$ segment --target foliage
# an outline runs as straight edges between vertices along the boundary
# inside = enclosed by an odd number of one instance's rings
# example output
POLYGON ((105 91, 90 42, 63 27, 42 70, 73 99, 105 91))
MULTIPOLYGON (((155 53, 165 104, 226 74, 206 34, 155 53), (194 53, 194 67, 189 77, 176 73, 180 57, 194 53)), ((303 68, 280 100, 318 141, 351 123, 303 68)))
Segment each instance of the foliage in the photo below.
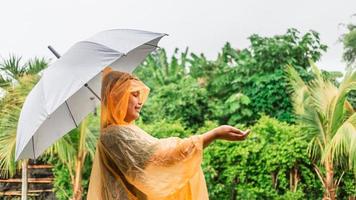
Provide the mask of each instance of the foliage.
MULTIPOLYGON (((204 169, 209 189, 210 199, 273 199, 280 195, 286 195, 291 190, 290 179, 290 173, 297 169, 298 183, 296 187, 307 197, 313 199, 319 196, 318 191, 319 183, 315 180, 316 176, 312 171, 306 150, 307 142, 299 137, 300 129, 299 127, 280 122, 264 115, 252 128, 252 133, 246 141, 238 143, 219 141, 208 147, 204 154, 204 169)), ((208 129, 216 125, 209 124, 208 129)))
MULTIPOLYGON (((313 169, 306 150, 308 143, 305 139, 300 137, 301 130, 298 126, 280 122, 278 120, 263 116, 252 128, 252 133, 246 141, 237 143, 218 141, 211 145, 204 151, 203 168, 209 192, 210 199, 308 199, 316 199, 321 197, 321 186, 313 169), (291 173, 296 170, 297 183, 295 187, 295 191, 292 191, 290 183, 291 173)), ((168 122, 164 120, 146 124, 141 121, 136 124, 149 133, 159 138, 175 136, 182 137, 186 137, 193 134, 190 129, 186 130, 179 121, 173 122, 168 122)), ((218 125, 216 122, 206 121, 205 125, 198 129, 197 133, 203 133, 214 128, 218 125)))
POLYGON ((69 169, 67 166, 57 160, 53 160, 54 165, 53 172, 55 178, 53 184, 55 194, 57 199, 62 200, 70 199, 71 198, 73 194, 73 190, 71 180, 69 169))
POLYGON ((15 173, 17 168, 21 167, 15 161, 16 134, 17 126, 17 122, 20 115, 22 105, 23 105, 26 96, 32 87, 33 87, 39 78, 34 75, 27 75, 18 79, 18 83, 17 86, 9 86, 4 89, 6 94, 0 101, 0 111, 1 109, 0 118, 0 160, 1 176, 4 177, 13 176, 15 173))
MULTIPOLYGON (((3 81, 3 86, 4 92, 3 96, 0 100, 0 106, 1 110, 0 117, 0 165, 2 177, 13 176, 16 171, 16 163, 14 158, 16 141, 16 133, 18 121, 22 105, 24 102, 27 95, 40 78, 36 73, 40 73, 47 65, 47 60, 35 58, 28 61, 25 65, 21 65, 21 57, 11 56, 8 60, 3 60, 1 67, 2 72, 5 72, 5 76, 1 76, 3 81)), ((66 166, 65 170, 68 176, 73 179, 75 160, 78 153, 79 133, 78 128, 71 131, 72 134, 67 135, 58 141, 49 148, 46 151, 39 159, 44 159, 55 164, 57 165, 66 166)), ((94 157, 96 142, 98 134, 98 128, 93 128, 93 126, 99 127, 98 121, 97 117, 92 116, 90 120, 91 124, 86 132, 85 143, 86 148, 89 155, 89 163, 92 157, 94 157)), ((88 182, 88 172, 85 172, 83 182, 85 188, 87 188, 88 182)), ((87 164, 85 167, 89 172, 91 168, 91 164, 87 164)), ((66 178, 64 177, 58 180, 60 183, 66 178)), ((59 196, 61 196, 61 192, 59 192, 59 196)), ((17 168, 21 167, 19 164, 17 168)), ((60 184, 54 184, 59 186, 60 184)))
POLYGON ((179 120, 177 121, 169 122, 163 119, 162 120, 154 122, 154 123, 147 124, 142 122, 142 120, 137 122, 137 125, 147 132, 154 136, 155 137, 159 138, 170 137, 179 137, 181 138, 186 137, 192 134, 193 133, 191 130, 187 129, 186 130, 179 120))
POLYGON ((33 59, 28 60, 25 64, 22 64, 22 57, 19 57, 15 55, 10 55, 8 59, 3 58, 1 63, 0 64, 0 76, 0 83, 3 82, 15 81, 17 80, 26 74, 30 74, 35 75, 37 74, 48 66, 48 62, 46 59, 42 58, 38 58, 36 57, 33 59))
POLYGON ((186 75, 187 64, 187 60, 188 48, 184 52, 180 54, 180 57, 177 57, 178 49, 175 49, 173 56, 170 58, 171 62, 168 62, 167 55, 166 51, 164 49, 160 49, 148 56, 145 61, 140 65, 142 66, 135 70, 135 74, 143 79, 150 88, 154 90, 159 88, 159 86, 163 86, 171 83, 175 83, 181 79, 186 75))
MULTIPOLYGON (((53 183, 55 195, 58 200, 65 200, 70 199, 73 195, 73 185, 71 181, 72 177, 71 179, 70 173, 71 174, 70 170, 67 165, 55 158, 54 159, 49 161, 54 164, 53 173, 55 178, 54 179, 54 183, 53 183)), ((83 173, 83 177, 82 182, 84 194, 83 192, 83 199, 85 199, 88 190, 91 171, 92 164, 93 160, 89 157, 87 157, 85 161, 83 173)))
MULTIPOLYGON (((344 48, 344 51, 343 58, 347 63, 349 68, 350 67, 356 67, 356 25, 354 24, 350 24, 346 27, 348 28, 348 32, 342 35, 341 40, 343 44, 344 48)), ((355 110, 356 108, 356 91, 351 91, 348 96, 348 99, 352 105, 355 110)))
MULTIPOLYGON (((284 121, 293 122, 293 117, 291 101, 287 92, 287 82, 283 69, 286 64, 292 64, 306 81, 312 79, 308 71, 309 66, 306 61, 310 57, 316 59, 320 58, 322 52, 326 50, 326 46, 321 44, 318 33, 311 31, 300 37, 297 30, 293 29, 289 29, 286 34, 269 37, 262 37, 257 35, 253 35, 249 38, 251 45, 249 48, 241 50, 235 50, 229 44, 225 45, 221 54, 220 59, 226 63, 224 69, 217 72, 217 76, 212 83, 211 87, 217 92, 215 96, 220 97, 228 96, 225 88, 229 88, 231 92, 240 92, 249 97, 251 101, 251 105, 252 113, 264 113, 268 115, 284 121)), ((259 118, 258 114, 253 116, 255 120, 259 118)))
POLYGON ((246 121, 250 118, 252 117, 251 105, 251 101, 249 97, 241 93, 236 93, 238 94, 233 94, 228 98, 224 101, 221 99, 217 98, 208 102, 210 113, 210 120, 214 119, 219 121, 220 124, 229 124, 234 125, 241 124, 241 122, 246 121))
MULTIPOLYGON (((233 199, 238 196, 247 199, 314 199, 321 198, 322 186, 314 170, 315 164, 310 160, 306 151, 310 138, 300 133, 306 131, 299 127, 281 123, 277 121, 267 123, 264 116, 259 121, 260 116, 268 115, 283 121, 295 123, 297 118, 294 112, 290 95, 293 91, 285 72, 285 66, 290 65, 306 84, 311 83, 319 76, 313 73, 308 61, 309 59, 318 60, 327 47, 320 42, 318 33, 310 31, 303 35, 294 29, 289 29, 286 34, 269 37, 262 37, 256 34, 250 37, 251 46, 241 50, 232 48, 230 44, 226 44, 216 60, 207 60, 203 54, 199 55, 192 53, 187 57, 187 49, 179 58, 177 50, 172 57, 174 61, 174 67, 164 60, 169 60, 164 51, 159 51, 155 54, 150 56, 135 72, 152 90, 150 98, 144 107, 141 122, 151 127, 151 131, 175 124, 182 124, 180 131, 187 130, 188 132, 197 130, 201 131, 199 127, 208 128, 213 128, 220 124, 227 124, 239 126, 253 126, 254 134, 250 139, 235 146, 231 143, 217 142, 205 151, 204 160, 204 169, 208 184, 210 194, 212 199, 233 199), (260 123, 273 124, 268 128, 260 130, 252 125, 256 122, 260 123), (163 73, 176 70, 177 74, 163 73), (160 74, 159 80, 155 80, 158 76, 155 74, 160 74), (199 110, 198 105, 205 109, 199 110)), ((324 80, 339 85, 338 80, 341 76, 341 72, 330 72, 324 71, 319 75, 324 80)), ((339 183, 345 187, 340 191, 339 197, 344 197, 352 194, 353 189, 346 187, 355 180, 348 178, 339 183)), ((170 131, 165 136, 164 131, 158 137, 176 135, 170 131)), ((339 176, 343 172, 334 172, 339 176)), ((349 170, 344 172, 349 175, 349 170)), ((181 131, 178 135, 183 136, 181 131)))
POLYGON ((343 43, 344 49, 343 59, 347 62, 350 67, 353 64, 355 64, 356 58, 356 25, 351 23, 352 24, 347 25, 348 32, 344 34, 343 34, 341 38, 343 43))
MULTIPOLYGON (((55 177, 54 182, 54 187, 57 199, 69 199, 73 194, 73 185, 75 170, 75 158, 78 153, 80 138, 81 137, 79 127, 71 131, 62 138, 59 142, 62 142, 57 146, 63 147, 64 141, 66 141, 68 145, 67 148, 60 148, 56 151, 57 155, 68 154, 69 159, 65 160, 60 156, 48 160, 55 166, 53 172, 55 177)), ((99 129, 100 125, 98 116, 91 114, 87 117, 88 122, 86 128, 85 144, 85 148, 88 154, 85 159, 83 172, 82 183, 84 193, 82 194, 85 196, 88 189, 91 170, 92 162, 94 158, 95 152, 96 143, 99 133, 99 129)))
MULTIPOLYGON (((269 37, 262 37, 258 35, 253 35, 249 38, 251 45, 250 47, 242 50, 234 49, 228 42, 223 48, 217 59, 213 61, 207 60, 204 55, 198 55, 191 53, 189 57, 187 48, 179 57, 177 50, 173 55, 169 64, 164 50, 159 51, 155 54, 148 57, 146 60, 135 72, 152 90, 152 98, 157 98, 153 101, 164 101, 161 90, 170 85, 170 89, 176 89, 171 92, 173 98, 191 95, 186 93, 179 93, 180 81, 193 78, 200 88, 205 90, 206 98, 202 98, 200 104, 205 109, 205 116, 200 115, 200 119, 194 118, 192 123, 187 125, 196 124, 197 121, 200 126, 205 119, 210 120, 217 120, 221 123, 235 124, 237 122, 251 124, 260 117, 259 113, 264 113, 284 121, 293 122, 294 118, 292 110, 292 106, 288 91, 288 86, 283 69, 285 65, 292 64, 298 71, 304 79, 308 81, 313 78, 309 71, 308 57, 318 61, 322 52, 326 50, 326 46, 320 43, 319 34, 313 31, 308 32, 301 36, 297 30, 293 29, 289 29, 286 34, 269 37), (221 114, 221 108, 226 106, 232 108, 236 107, 236 102, 231 100, 237 93, 249 97, 249 104, 239 104, 244 106, 237 110, 231 120, 226 116, 230 114, 221 114), (163 98, 155 97, 156 94, 163 98), (231 103, 235 105, 227 105, 231 103)), ((156 114, 151 112, 149 116, 154 117, 161 114, 156 114)), ((199 110, 193 109, 194 114, 200 114, 199 110)), ((193 97, 193 103, 198 97, 193 97)))
POLYGON ((350 196, 355 197, 356 195, 356 179, 354 174, 350 171, 349 171, 345 173, 340 183, 338 190, 338 194, 337 196, 341 198, 341 197, 345 197, 344 199, 346 199, 346 197, 350 197, 350 196))
MULTIPOLYGON (((305 83, 298 74, 290 65, 286 70, 289 75, 290 83, 294 89, 292 98, 295 112, 298 116, 299 121, 305 128, 304 136, 311 142, 308 149, 311 158, 316 164, 325 168, 325 172, 321 171, 315 166, 318 172, 319 177, 326 191, 325 195, 333 199, 334 197, 333 190, 338 187, 338 182, 333 180, 338 171, 346 171, 351 170, 356 178, 356 114, 349 102, 347 100, 347 96, 349 92, 356 89, 356 72, 350 68, 346 73, 338 88, 328 80, 323 78, 320 71, 315 64, 311 61, 311 67, 316 78, 308 83, 305 83)), ((341 174, 339 179, 343 178, 341 174)))
POLYGON ((304 83, 293 68, 289 67, 287 70, 294 90, 293 97, 293 101, 296 114, 300 117, 300 122, 308 129, 308 135, 313 143, 310 150, 311 155, 313 159, 319 159, 323 162, 330 153, 331 159, 341 166, 345 166, 344 157, 348 158, 346 161, 350 167, 356 173, 356 147, 353 135, 356 131, 356 115, 346 98, 349 92, 356 89, 356 73, 351 69, 348 70, 344 78, 337 89, 329 80, 322 79, 320 71, 312 62, 313 73, 318 77, 308 84, 304 83))
POLYGON ((207 105, 206 94, 206 90, 200 87, 194 79, 190 77, 185 77, 176 84, 173 83, 162 86, 152 94, 152 96, 147 102, 142 112, 143 121, 147 123, 161 119, 163 115, 168 120, 182 120, 183 124, 187 127, 195 128, 203 124, 206 116, 207 105))

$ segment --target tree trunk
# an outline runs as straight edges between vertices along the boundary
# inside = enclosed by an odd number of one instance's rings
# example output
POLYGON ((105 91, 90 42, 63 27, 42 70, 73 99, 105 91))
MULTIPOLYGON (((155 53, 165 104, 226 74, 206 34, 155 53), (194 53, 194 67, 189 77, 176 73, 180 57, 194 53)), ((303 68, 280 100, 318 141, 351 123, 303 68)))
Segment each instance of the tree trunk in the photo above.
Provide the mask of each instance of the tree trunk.
POLYGON ((73 194, 73 200, 78 200, 82 199, 82 191, 83 193, 82 185, 81 185, 84 162, 85 157, 86 153, 82 152, 79 152, 80 154, 77 159, 76 162, 75 176, 73 194))
POLYGON ((82 180, 83 167, 84 165, 86 154, 87 153, 85 148, 86 136, 86 127, 87 129, 86 122, 88 120, 84 119, 81 124, 80 127, 80 134, 79 141, 78 152, 77 157, 75 163, 75 176, 73 186, 73 200, 81 200, 82 198, 83 189, 81 184, 82 180))
POLYGON ((326 190, 324 194, 324 199, 336 200, 336 186, 334 182, 334 177, 333 164, 330 158, 328 158, 327 160, 326 158, 325 165, 326 173, 325 182, 326 190))
POLYGON ((27 200, 28 184, 28 161, 29 160, 25 159, 23 160, 22 161, 22 183, 21 196, 21 200, 27 200))
POLYGON ((277 178, 278 172, 274 171, 275 172, 271 172, 272 182, 273 187, 276 189, 278 181, 277 178))
POLYGON ((290 172, 290 189, 292 192, 296 192, 297 190, 297 188, 299 180, 298 172, 298 168, 296 166, 292 168, 290 172))
POLYGON ((237 192, 236 187, 239 181, 237 177, 236 176, 233 180, 231 187, 231 191, 230 198, 232 200, 236 200, 237 198, 237 192))

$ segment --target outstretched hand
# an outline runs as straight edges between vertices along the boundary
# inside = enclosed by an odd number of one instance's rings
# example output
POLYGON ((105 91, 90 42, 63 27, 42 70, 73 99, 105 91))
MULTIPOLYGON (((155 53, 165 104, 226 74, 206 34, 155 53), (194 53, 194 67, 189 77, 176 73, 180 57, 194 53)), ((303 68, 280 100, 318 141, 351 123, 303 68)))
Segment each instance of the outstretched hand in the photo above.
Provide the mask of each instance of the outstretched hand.
POLYGON ((239 141, 243 140, 247 137, 250 132, 249 128, 245 131, 243 131, 234 127, 227 125, 223 125, 209 131, 203 134, 202 133, 203 143, 204 148, 206 147, 212 142, 217 139, 221 139, 231 141, 239 141))
POLYGON ((216 136, 217 139, 221 139, 231 141, 239 141, 243 140, 247 137, 250 132, 249 128, 245 131, 243 131, 234 127, 227 125, 222 125, 212 130, 215 132, 216 136))

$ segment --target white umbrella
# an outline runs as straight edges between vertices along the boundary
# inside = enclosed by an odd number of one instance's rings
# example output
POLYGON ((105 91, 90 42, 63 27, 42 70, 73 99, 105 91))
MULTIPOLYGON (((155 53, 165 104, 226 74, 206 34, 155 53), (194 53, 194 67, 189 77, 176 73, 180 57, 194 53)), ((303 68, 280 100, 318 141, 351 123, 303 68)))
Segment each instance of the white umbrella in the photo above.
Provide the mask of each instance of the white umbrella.
POLYGON ((16 149, 15 159, 36 158, 40 155, 57 140, 74 128, 98 105, 100 104, 101 72, 107 65, 116 70, 127 72, 132 72, 136 66, 140 64, 151 51, 155 50, 160 39, 167 34, 135 30, 122 30, 116 29, 101 32, 86 40, 78 42, 73 46, 57 61, 45 69, 39 81, 28 95, 22 108, 17 128, 16 149))

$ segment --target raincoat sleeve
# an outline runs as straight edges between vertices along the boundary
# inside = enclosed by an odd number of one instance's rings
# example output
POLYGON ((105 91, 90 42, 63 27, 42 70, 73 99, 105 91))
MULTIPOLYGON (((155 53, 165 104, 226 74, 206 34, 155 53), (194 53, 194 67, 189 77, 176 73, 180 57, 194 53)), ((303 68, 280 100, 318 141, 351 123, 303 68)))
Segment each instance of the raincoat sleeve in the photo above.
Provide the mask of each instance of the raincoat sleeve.
POLYGON ((140 188, 147 193, 158 198, 162 196, 172 195, 188 185, 193 176, 202 176, 201 164, 202 160, 203 144, 201 136, 196 135, 183 139, 175 137, 161 139, 157 141, 153 155, 151 156, 145 169, 145 174, 146 180, 140 188))
POLYGON ((103 144, 110 150, 110 155, 118 167, 123 173, 130 184, 146 195, 156 199, 173 195, 186 186, 193 177, 202 175, 201 167, 203 146, 203 141, 201 136, 197 135, 182 139, 175 137, 160 139, 154 138, 141 133, 134 129, 127 128, 120 130, 120 134, 107 134, 104 140, 102 139, 103 144))

